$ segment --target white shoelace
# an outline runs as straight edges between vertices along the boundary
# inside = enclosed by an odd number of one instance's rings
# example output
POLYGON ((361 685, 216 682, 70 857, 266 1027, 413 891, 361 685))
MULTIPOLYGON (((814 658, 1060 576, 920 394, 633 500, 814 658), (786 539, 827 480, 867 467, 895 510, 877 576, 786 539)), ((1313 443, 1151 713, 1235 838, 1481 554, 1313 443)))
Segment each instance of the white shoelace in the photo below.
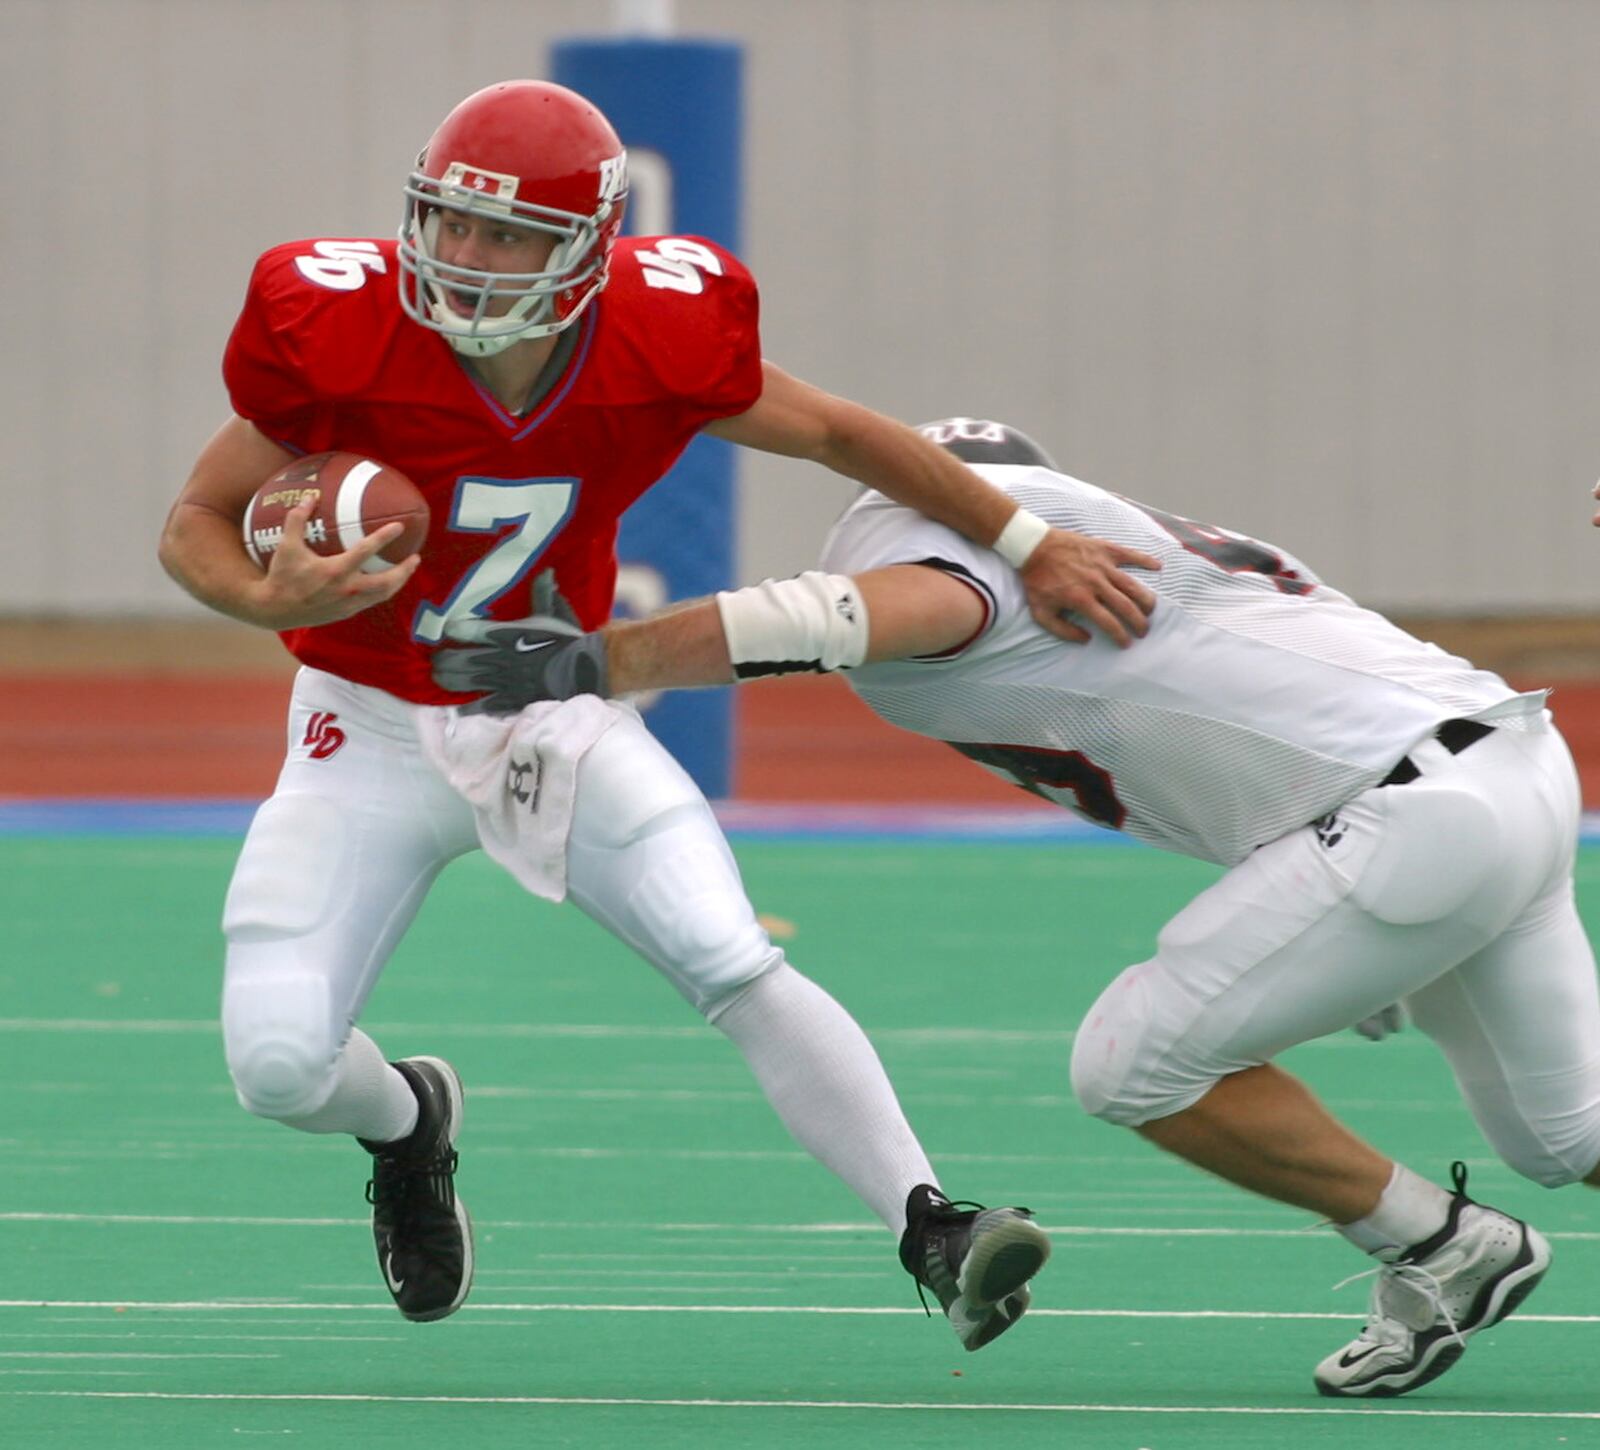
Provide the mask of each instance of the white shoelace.
POLYGON ((1388 1323, 1398 1323, 1402 1332, 1416 1333, 1429 1328, 1441 1316, 1455 1341, 1464 1346, 1464 1337, 1444 1300, 1444 1288, 1438 1277, 1420 1264, 1385 1264, 1351 1275, 1333 1286, 1335 1291, 1364 1278, 1376 1276, 1368 1306, 1368 1323, 1357 1337, 1387 1345, 1398 1343, 1399 1335, 1388 1323), (1421 1314, 1407 1314, 1403 1311, 1411 1305, 1429 1311, 1426 1322, 1412 1322, 1421 1319, 1421 1314), (1392 1297, 1398 1289, 1402 1303, 1396 1306, 1392 1297))

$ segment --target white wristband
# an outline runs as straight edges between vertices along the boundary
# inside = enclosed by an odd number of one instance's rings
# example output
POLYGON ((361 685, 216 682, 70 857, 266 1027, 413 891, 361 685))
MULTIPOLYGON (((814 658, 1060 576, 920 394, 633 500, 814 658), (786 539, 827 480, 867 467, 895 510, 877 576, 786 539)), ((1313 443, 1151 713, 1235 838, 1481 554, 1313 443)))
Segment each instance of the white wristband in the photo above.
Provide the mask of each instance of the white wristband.
POLYGON ((1013 569, 1020 570, 1052 527, 1041 518, 1020 506, 1008 520, 992 547, 1013 569))

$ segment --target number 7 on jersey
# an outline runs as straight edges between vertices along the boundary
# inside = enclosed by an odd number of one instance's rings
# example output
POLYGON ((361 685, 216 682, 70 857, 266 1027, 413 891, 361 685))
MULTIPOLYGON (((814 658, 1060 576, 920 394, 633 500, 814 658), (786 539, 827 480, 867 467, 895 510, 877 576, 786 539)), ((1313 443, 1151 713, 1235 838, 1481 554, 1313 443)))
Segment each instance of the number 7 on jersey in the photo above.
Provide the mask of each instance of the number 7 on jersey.
POLYGON ((465 574, 442 605, 428 601, 420 605, 413 620, 412 637, 427 644, 439 644, 454 621, 483 617, 489 605, 522 579, 536 558, 571 516, 579 486, 576 479, 513 480, 467 478, 459 479, 448 523, 452 531, 492 532, 514 524, 514 531, 504 537, 465 574))

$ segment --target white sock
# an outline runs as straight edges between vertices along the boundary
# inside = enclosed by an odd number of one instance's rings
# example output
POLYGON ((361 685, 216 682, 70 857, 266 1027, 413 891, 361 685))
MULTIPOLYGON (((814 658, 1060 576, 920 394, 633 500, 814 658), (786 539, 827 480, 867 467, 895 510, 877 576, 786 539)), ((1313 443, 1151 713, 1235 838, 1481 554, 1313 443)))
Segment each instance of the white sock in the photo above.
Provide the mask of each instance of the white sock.
POLYGON ((1408 1249, 1435 1234, 1448 1220, 1451 1196, 1446 1190, 1422 1178, 1397 1162, 1388 1184, 1373 1211, 1365 1217, 1352 1223, 1335 1226, 1340 1233, 1364 1252, 1387 1262, 1392 1262, 1408 1249))
POLYGON ((332 1093, 319 1109, 303 1117, 282 1120, 292 1127, 311 1133, 347 1133, 376 1142, 391 1142, 409 1135, 417 1123, 418 1107, 417 1098, 405 1078, 387 1062, 374 1041, 355 1028, 336 1062, 336 1084, 332 1093))
POLYGON ((712 1012, 710 1019, 741 1051, 774 1109, 797 1141, 850 1187, 897 1236, 904 1230, 906 1196, 919 1183, 938 1185, 924 1152, 906 1120, 875 1051, 856 1022, 825 991, 786 964, 768 972, 712 1012))

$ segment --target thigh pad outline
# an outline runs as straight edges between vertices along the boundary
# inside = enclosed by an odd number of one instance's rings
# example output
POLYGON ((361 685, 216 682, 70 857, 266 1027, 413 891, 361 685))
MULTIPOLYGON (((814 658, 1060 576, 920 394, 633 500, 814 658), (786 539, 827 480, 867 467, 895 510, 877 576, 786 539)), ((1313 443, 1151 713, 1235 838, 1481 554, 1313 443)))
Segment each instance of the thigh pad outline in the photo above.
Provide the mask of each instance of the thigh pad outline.
POLYGON ((573 835, 583 845, 599 849, 620 849, 661 827, 662 818, 689 804, 705 808, 705 798, 676 760, 650 734, 638 717, 626 712, 585 754, 578 767, 573 835))
POLYGON ((1451 785, 1433 785, 1424 779, 1383 789, 1384 816, 1381 837, 1351 888, 1350 900, 1379 920, 1397 926, 1420 925, 1448 918, 1473 900, 1494 878, 1501 859, 1502 833, 1492 808, 1474 793, 1451 785))
POLYGON ((329 799, 304 793, 287 793, 270 798, 258 811, 237 864, 224 907, 223 929, 230 941, 241 942, 279 939, 307 935, 326 921, 340 892, 349 834, 339 806, 329 799))

